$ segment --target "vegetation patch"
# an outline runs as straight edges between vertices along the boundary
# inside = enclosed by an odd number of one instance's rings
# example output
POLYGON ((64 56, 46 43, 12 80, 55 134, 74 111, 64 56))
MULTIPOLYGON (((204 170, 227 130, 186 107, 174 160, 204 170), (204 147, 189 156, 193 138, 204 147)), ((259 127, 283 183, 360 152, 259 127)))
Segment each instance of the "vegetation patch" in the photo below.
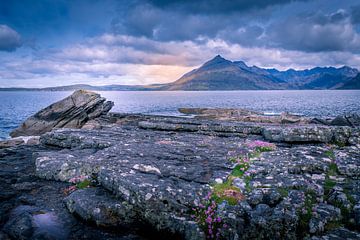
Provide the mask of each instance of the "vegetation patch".
POLYGON ((316 194, 315 192, 311 190, 307 190, 305 193, 305 199, 303 208, 301 210, 300 209, 298 214, 299 216, 299 225, 298 230, 299 236, 304 236, 304 233, 308 232, 309 228, 309 223, 313 213, 313 207, 317 201, 316 198, 316 194))
POLYGON ((238 158, 236 164, 237 162, 237 164, 233 170, 231 174, 232 176, 237 177, 242 177, 249 168, 250 166, 250 159, 246 157, 242 157, 244 158, 238 158))
POLYGON ((332 162, 334 163, 330 163, 329 165, 329 168, 327 174, 330 176, 335 176, 339 174, 339 171, 337 166, 336 163, 332 162))
POLYGON ((224 222, 218 210, 218 206, 216 201, 212 199, 213 194, 214 193, 210 192, 198 207, 192 209, 193 211, 192 217, 199 225, 205 233, 207 239, 219 239, 223 238, 225 232, 228 227, 224 222))
POLYGON ((331 190, 336 186, 336 181, 330 178, 333 176, 334 176, 338 175, 339 171, 337 166, 335 162, 329 164, 329 167, 325 177, 324 186, 324 191, 325 199, 327 199, 329 194, 330 194, 331 190))
POLYGON ((245 199, 245 196, 241 193, 240 189, 232 185, 232 181, 231 180, 227 180, 226 182, 219 184, 217 184, 213 185, 213 191, 212 198, 217 202, 215 203, 220 203, 224 201, 226 201, 231 205, 235 205, 240 201, 245 199))
POLYGON ((333 150, 328 150, 324 152, 324 153, 327 157, 331 159, 335 159, 335 154, 333 150))
POLYGON ((282 198, 283 198, 287 197, 289 193, 289 189, 284 187, 281 187, 277 189, 277 190, 280 194, 282 198))
POLYGON ((89 187, 91 186, 93 182, 96 182, 96 179, 92 179, 91 177, 83 175, 81 175, 70 179, 69 182, 73 184, 75 184, 74 185, 67 187, 69 188, 64 189, 64 194, 68 195, 69 194, 75 191, 75 190, 88 188, 89 187))
POLYGON ((346 145, 346 143, 344 142, 336 141, 335 144, 336 145, 341 148, 345 147, 346 145))
POLYGON ((258 140, 257 140, 247 143, 247 146, 251 149, 253 149, 258 152, 265 152, 272 151, 276 149, 276 145, 272 143, 262 141, 258 140))

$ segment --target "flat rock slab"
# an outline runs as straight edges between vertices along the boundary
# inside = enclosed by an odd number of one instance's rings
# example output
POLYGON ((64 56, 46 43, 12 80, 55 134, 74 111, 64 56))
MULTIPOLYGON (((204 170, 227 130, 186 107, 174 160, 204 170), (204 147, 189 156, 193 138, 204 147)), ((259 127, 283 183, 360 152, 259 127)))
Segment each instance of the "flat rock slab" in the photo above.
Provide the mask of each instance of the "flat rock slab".
POLYGON ((209 184, 214 183, 217 178, 224 182, 231 171, 231 165, 228 160, 230 153, 241 153, 243 138, 234 137, 224 138, 186 133, 158 132, 135 129, 114 128, 110 131, 104 130, 95 131, 81 130, 60 130, 46 134, 42 137, 41 142, 53 146, 66 147, 66 149, 56 152, 40 153, 36 159, 36 167, 37 175, 43 178, 65 181, 77 176, 96 174, 98 180, 101 185, 115 194, 121 199, 135 206, 145 220, 149 222, 158 229, 170 229, 174 231, 185 232, 185 229, 193 229, 192 235, 198 229, 190 219, 190 211, 193 206, 200 203, 201 199, 210 191, 209 184), (107 143, 108 148, 93 148, 103 142, 107 143))
MULTIPOLYGON (((228 158, 246 155, 249 151, 245 138, 235 136, 225 137, 179 131, 162 131, 146 130, 130 125, 95 130, 78 130, 62 129, 45 134, 41 138, 41 143, 45 146, 59 147, 63 150, 38 153, 36 157, 36 174, 42 178, 65 181, 81 175, 95 175, 99 184, 117 196, 117 200, 107 193, 102 194, 95 190, 77 191, 67 198, 66 202, 70 210, 86 219, 102 224, 123 225, 135 219, 127 216, 135 215, 136 221, 143 222, 158 230, 181 234, 185 239, 202 239, 204 235, 191 217, 191 209, 198 206, 209 191, 212 184, 225 181, 234 167, 228 158), (109 212, 116 217, 109 222, 104 220, 109 212), (101 210, 93 213, 96 208, 101 210)), ((266 152, 252 159, 249 174, 250 178, 246 184, 240 177, 232 183, 239 186, 246 198, 235 206, 223 205, 224 220, 232 227, 228 239, 239 236, 243 239, 258 238, 256 239, 281 238, 284 233, 291 239, 299 238, 298 230, 304 209, 308 211, 309 197, 312 201, 310 208, 316 212, 306 223, 307 228, 313 228, 311 234, 322 235, 327 231, 328 225, 337 222, 349 224, 358 220, 352 220, 339 209, 339 198, 350 212, 358 213, 354 205, 360 201, 360 188, 359 178, 360 154, 358 146, 337 147, 323 144, 317 145, 300 145, 289 147, 279 147, 274 151, 266 152), (331 214, 318 218, 324 214, 325 205, 331 214)))
POLYGON ((285 124, 263 123, 229 121, 192 119, 169 117, 151 117, 149 116, 145 119, 139 119, 138 126, 143 129, 182 132, 191 132, 217 136, 232 136, 247 137, 251 135, 262 135, 267 141, 300 144, 309 143, 333 143, 345 145, 349 144, 353 145, 360 144, 360 127, 334 126, 329 126, 313 124, 285 124))

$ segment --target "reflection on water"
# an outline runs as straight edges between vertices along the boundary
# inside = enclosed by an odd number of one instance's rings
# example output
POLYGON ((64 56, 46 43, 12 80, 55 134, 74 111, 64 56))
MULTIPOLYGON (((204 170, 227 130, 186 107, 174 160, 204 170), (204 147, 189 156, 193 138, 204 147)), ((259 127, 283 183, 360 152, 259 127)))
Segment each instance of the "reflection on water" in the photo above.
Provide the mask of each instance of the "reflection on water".
POLYGON ((33 215, 33 223, 35 226, 34 238, 35 237, 37 236, 46 237, 46 239, 63 240, 67 239, 68 235, 68 232, 59 221, 57 217, 54 213, 50 212, 51 213, 42 213, 42 212, 33 215))

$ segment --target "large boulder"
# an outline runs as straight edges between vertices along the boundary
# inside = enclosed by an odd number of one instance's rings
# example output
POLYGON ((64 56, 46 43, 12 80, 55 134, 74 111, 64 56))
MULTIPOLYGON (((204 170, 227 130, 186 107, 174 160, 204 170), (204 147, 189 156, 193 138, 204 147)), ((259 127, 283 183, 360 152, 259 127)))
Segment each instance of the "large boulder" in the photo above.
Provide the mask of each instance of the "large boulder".
POLYGON ((114 104, 114 103, 105 99, 98 94, 93 92, 82 90, 78 90, 71 95, 43 109, 34 115, 30 117, 20 126, 9 134, 11 137, 40 135, 46 132, 48 132, 55 128, 80 128, 89 120, 96 118, 109 112, 114 104))

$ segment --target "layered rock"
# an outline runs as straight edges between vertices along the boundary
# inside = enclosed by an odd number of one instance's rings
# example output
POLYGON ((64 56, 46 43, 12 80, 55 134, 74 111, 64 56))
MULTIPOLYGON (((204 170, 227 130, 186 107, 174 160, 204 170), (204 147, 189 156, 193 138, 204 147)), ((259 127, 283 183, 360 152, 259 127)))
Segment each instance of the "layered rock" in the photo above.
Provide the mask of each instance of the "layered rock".
POLYGON ((251 122, 260 123, 269 123, 292 124, 296 123, 299 124, 310 123, 311 119, 292 114, 285 112, 278 115, 266 115, 262 112, 254 111, 246 109, 235 109, 213 108, 180 108, 177 110, 181 113, 195 115, 195 118, 204 119, 213 119, 227 121, 251 122))
POLYGON ((19 127, 11 132, 10 136, 14 137, 21 136, 27 136, 40 135, 46 132, 48 132, 55 128, 81 128, 86 122, 109 112, 113 105, 113 102, 107 101, 98 94, 89 91, 79 90, 68 97, 45 108, 29 118, 19 127))
POLYGON ((145 129, 182 132, 189 132, 200 133, 208 135, 225 136, 234 136, 245 137, 253 135, 262 135, 266 140, 275 142, 296 143, 334 143, 342 145, 353 145, 360 144, 360 128, 356 127, 355 128, 343 126, 329 126, 314 124, 274 124, 232 121, 189 119, 169 117, 149 117, 145 118, 140 118, 138 124, 139 127, 145 129))

